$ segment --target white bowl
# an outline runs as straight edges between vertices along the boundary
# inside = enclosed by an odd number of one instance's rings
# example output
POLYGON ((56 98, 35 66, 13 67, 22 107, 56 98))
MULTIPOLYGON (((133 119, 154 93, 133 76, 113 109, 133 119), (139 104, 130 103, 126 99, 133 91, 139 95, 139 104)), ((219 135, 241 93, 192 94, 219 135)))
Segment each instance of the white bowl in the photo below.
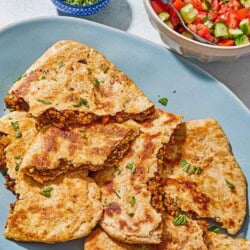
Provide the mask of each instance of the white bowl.
POLYGON ((189 58, 193 58, 203 62, 220 61, 232 61, 242 56, 246 55, 250 53, 250 44, 245 45, 241 46, 232 46, 228 47, 216 46, 205 44, 187 38, 183 36, 177 32, 173 30, 163 23, 153 9, 151 5, 150 0, 144 0, 144 5, 146 9, 149 19, 152 24, 160 33, 162 40, 173 50, 184 56, 189 58))

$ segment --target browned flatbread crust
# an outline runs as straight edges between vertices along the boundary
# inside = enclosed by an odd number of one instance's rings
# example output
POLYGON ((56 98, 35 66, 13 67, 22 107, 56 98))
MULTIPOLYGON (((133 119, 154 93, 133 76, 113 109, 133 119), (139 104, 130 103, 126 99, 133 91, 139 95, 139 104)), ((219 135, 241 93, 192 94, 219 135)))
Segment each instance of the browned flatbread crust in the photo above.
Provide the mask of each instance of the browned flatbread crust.
POLYGON ((42 183, 49 180, 52 180, 63 173, 77 169, 86 169, 94 171, 101 169, 105 167, 114 166, 123 156, 128 150, 133 140, 138 136, 139 132, 138 126, 132 122, 128 121, 122 124, 110 123, 105 125, 99 124, 66 130, 63 130, 56 127, 50 127, 45 130, 40 132, 33 143, 25 156, 21 166, 21 171, 30 176, 37 181, 42 183))
POLYGON ((0 168, 6 167, 8 171, 6 178, 7 182, 6 183, 9 188, 14 191, 13 181, 16 179, 18 171, 24 155, 36 136, 38 132, 36 125, 36 121, 32 118, 25 112, 12 112, 0 118, 0 168), (15 126, 19 127, 15 129, 15 126))
POLYGON ((240 238, 233 238, 223 234, 219 234, 211 232, 207 232, 207 238, 206 243, 208 247, 208 250, 249 250, 250 248, 250 241, 246 239, 240 238))
POLYGON ((18 181, 16 185, 16 191, 19 196, 18 200, 13 204, 8 217, 6 228, 4 234, 6 238, 21 241, 43 242, 48 243, 62 242, 83 237, 89 234, 101 217, 103 208, 100 201, 100 190, 93 180, 87 177, 86 171, 73 171, 57 178, 57 179, 44 185, 35 182, 29 177, 18 175, 18 181), (49 198, 40 193, 47 188, 52 188, 49 198))
POLYGON ((208 119, 204 120, 191 121, 181 124, 180 128, 175 131, 173 141, 168 144, 166 148, 166 165, 163 172, 164 181, 163 182, 167 206, 171 209, 171 200, 178 199, 177 204, 182 211, 195 213, 199 217, 205 217, 213 219, 222 224, 222 227, 227 229, 230 234, 236 234, 242 226, 246 213, 246 182, 245 177, 241 170, 232 153, 227 139, 219 124, 214 119, 208 119))
POLYGON ((102 202, 105 206, 104 215, 100 223, 101 227, 111 236, 116 239, 124 242, 141 244, 155 244, 160 243, 162 232, 162 221, 161 216, 151 205, 151 193, 147 187, 148 181, 153 178, 159 167, 161 156, 161 149, 164 143, 167 143, 176 126, 181 122, 183 117, 158 110, 158 118, 152 121, 140 124, 141 133, 134 141, 128 154, 119 163, 116 167, 105 169, 96 173, 94 177, 102 192, 102 202))
POLYGON ((59 41, 44 53, 41 58, 36 61, 14 85, 9 91, 9 95, 5 99, 7 106, 12 110, 27 110, 43 124, 52 123, 60 127, 64 127, 87 124, 100 119, 105 122, 111 121, 122 122, 129 119, 133 119, 142 121, 152 116, 155 110, 153 104, 137 87, 132 80, 119 70, 99 52, 88 46, 74 41, 59 41))

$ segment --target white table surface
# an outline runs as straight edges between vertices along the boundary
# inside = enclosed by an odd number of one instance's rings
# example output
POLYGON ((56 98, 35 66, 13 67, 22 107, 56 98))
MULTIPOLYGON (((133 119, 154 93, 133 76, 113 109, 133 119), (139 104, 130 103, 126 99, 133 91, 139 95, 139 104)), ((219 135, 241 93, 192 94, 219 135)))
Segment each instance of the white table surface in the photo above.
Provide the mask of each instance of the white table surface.
MULTIPOLYGON (((112 0, 106 9, 99 13, 86 19, 97 22, 132 33, 149 40, 164 46, 164 44, 161 40, 158 34, 151 25, 148 20, 143 4, 143 0, 112 0)), ((250 110, 250 56, 247 56, 232 63, 223 63, 219 62, 207 64, 197 63, 203 68, 222 82, 232 90, 250 110)), ((64 15, 58 12, 50 0, 0 0, 0 27, 17 21, 40 16, 53 16, 64 15)))

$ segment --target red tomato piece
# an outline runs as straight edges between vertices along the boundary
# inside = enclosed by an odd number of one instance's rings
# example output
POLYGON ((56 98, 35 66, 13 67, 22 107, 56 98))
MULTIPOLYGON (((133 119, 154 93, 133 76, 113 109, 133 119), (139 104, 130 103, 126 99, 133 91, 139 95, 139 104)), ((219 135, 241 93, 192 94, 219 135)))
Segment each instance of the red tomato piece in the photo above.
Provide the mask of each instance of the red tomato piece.
POLYGON ((238 10, 237 9, 236 14, 238 19, 240 20, 245 19, 248 15, 249 10, 248 12, 247 10, 243 8, 238 10))
POLYGON ((223 40, 217 43, 217 45, 222 46, 231 46, 235 45, 235 44, 234 40, 228 39, 224 40, 223 40))
POLYGON ((232 29, 234 29, 238 27, 239 23, 239 19, 238 19, 236 14, 232 13, 229 13, 226 21, 225 21, 228 27, 232 29))
POLYGON ((183 0, 175 0, 173 3, 173 4, 178 11, 187 3, 183 0))
POLYGON ((213 40, 214 42, 214 37, 210 34, 209 29, 208 27, 203 24, 197 24, 197 29, 196 33, 200 36, 207 40, 212 42, 213 40))
POLYGON ((155 12, 158 14, 165 11, 165 7, 164 9, 163 6, 157 2, 153 0, 151 1, 151 5, 155 12))
POLYGON ((186 0, 186 3, 191 3, 195 9, 199 10, 197 11, 202 11, 203 10, 202 6, 202 2, 199 0, 186 0))
POLYGON ((179 18, 175 11, 174 11, 172 7, 168 6, 168 10, 167 10, 170 15, 170 18, 169 19, 172 24, 174 28, 181 23, 179 18))
POLYGON ((219 7, 219 3, 218 0, 212 0, 211 7, 214 11, 217 11, 219 7))

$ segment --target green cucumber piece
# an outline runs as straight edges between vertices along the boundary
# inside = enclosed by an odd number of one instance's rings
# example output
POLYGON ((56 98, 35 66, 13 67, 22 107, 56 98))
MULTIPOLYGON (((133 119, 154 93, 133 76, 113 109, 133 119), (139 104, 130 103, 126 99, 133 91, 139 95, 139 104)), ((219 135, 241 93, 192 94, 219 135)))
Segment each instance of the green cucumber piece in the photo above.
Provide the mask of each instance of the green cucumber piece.
POLYGON ((230 37, 234 39, 235 39, 240 36, 243 35, 243 31, 240 29, 229 29, 228 32, 230 37))
POLYGON ((170 16, 171 15, 167 12, 162 12, 158 14, 159 18, 164 22, 168 20, 170 16))
POLYGON ((194 8, 192 4, 189 3, 187 4, 183 7, 181 8, 180 13, 182 17, 185 22, 186 23, 191 24, 196 18, 198 14, 198 11, 194 8))
POLYGON ((236 46, 241 46, 242 45, 249 44, 249 40, 247 36, 246 35, 242 35, 238 37, 235 39, 235 42, 236 46))
POLYGON ((241 5, 245 7, 246 8, 250 8, 250 0, 240 0, 241 5))
POLYGON ((164 22, 168 27, 169 25, 169 28, 173 29, 174 28, 171 22, 171 21, 168 20, 164 22))
POLYGON ((186 31, 185 31, 181 34, 184 36, 190 39, 194 39, 193 38, 192 34, 186 31))
POLYGON ((240 22, 239 26, 241 30, 242 30, 245 35, 250 35, 250 27, 249 20, 248 19, 244 19, 240 22))
POLYGON ((204 25, 205 25, 210 29, 212 29, 213 25, 214 24, 210 21, 206 21, 205 23, 204 21, 204 25))
POLYGON ((223 38, 227 38, 228 36, 228 29, 227 25, 223 22, 217 22, 216 24, 215 22, 214 29, 214 34, 216 38, 223 37, 223 38))

